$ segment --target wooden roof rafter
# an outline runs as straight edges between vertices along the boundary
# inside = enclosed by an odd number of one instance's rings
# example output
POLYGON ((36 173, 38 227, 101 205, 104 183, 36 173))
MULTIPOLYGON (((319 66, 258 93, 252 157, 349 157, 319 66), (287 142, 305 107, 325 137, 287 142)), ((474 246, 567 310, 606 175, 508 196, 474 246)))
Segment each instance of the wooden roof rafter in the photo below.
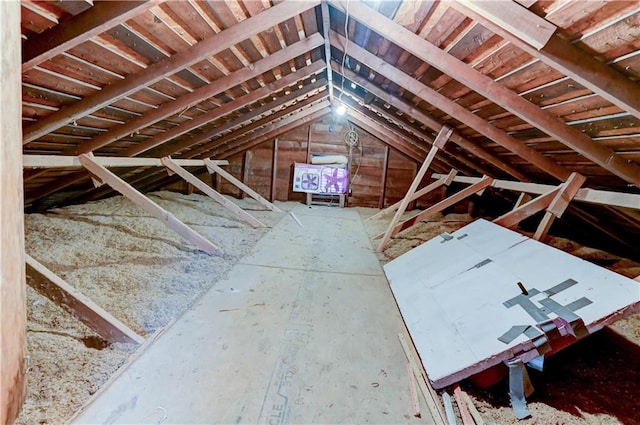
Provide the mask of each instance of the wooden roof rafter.
MULTIPOLYGON (((615 175, 635 185, 640 185, 640 166, 625 160, 610 149, 593 141, 590 137, 573 128, 566 125, 566 123, 522 98, 512 91, 459 60, 443 51, 391 20, 377 13, 367 6, 357 1, 352 1, 349 6, 350 15, 369 28, 382 34, 392 41, 431 65, 449 74, 457 80, 475 91, 500 104, 509 111, 534 125, 615 175)), ((331 1, 332 5, 344 12, 345 6, 343 2, 331 1)), ((561 180, 566 180, 567 176, 561 180)))

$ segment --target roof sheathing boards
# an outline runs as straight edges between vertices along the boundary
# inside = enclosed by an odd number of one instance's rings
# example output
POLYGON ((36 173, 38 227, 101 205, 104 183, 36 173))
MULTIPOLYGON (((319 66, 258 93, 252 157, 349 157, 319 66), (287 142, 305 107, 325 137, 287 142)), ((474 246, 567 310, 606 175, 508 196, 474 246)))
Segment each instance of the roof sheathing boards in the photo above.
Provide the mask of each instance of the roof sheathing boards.
MULTIPOLYGON (((287 119, 298 103, 324 91, 317 87, 300 99, 278 102, 290 93, 316 83, 306 76, 283 88, 277 85, 286 76, 328 59, 341 66, 343 51, 337 45, 331 45, 331 58, 325 58, 323 48, 311 48, 250 78, 240 78, 222 86, 219 91, 109 140, 116 131, 204 87, 208 87, 298 43, 321 35, 322 17, 317 3, 309 3, 293 15, 268 15, 274 8, 287 7, 287 2, 250 1, 208 2, 196 1, 153 2, 122 20, 115 19, 96 33, 25 71, 23 82, 23 117, 28 153, 73 154, 83 148, 106 155, 188 155, 192 150, 222 154, 222 149, 204 149, 218 140, 226 153, 242 152, 248 144, 241 144, 246 137, 259 134, 271 124, 287 119), (157 62, 192 52, 202 41, 238 30, 244 22, 257 17, 264 30, 238 37, 214 53, 177 68, 156 81, 141 84, 125 96, 113 98, 96 110, 89 109, 34 139, 30 128, 50 116, 121 84, 124 79, 142 75, 157 62), (209 121, 204 116, 261 90, 266 93, 209 121), (158 145, 146 149, 165 134, 176 134, 158 145), (204 122, 184 132, 180 129, 200 121, 204 122)), ((360 47, 525 145, 567 169, 585 174, 590 185, 620 190, 637 190, 633 186, 541 129, 533 120, 513 115, 502 102, 495 102, 456 79, 454 72, 443 72, 410 53, 408 46, 392 42, 390 37, 402 26, 545 111, 593 141, 617 153, 622 160, 637 163, 640 156, 640 124, 636 116, 602 97, 522 49, 447 2, 366 2, 373 16, 378 13, 395 21, 388 33, 372 31, 351 15, 345 32, 346 15, 341 4, 357 8, 359 1, 343 2, 329 2, 330 30, 342 36, 348 35, 350 46, 360 47)), ((573 43, 573 47, 609 64, 611 68, 631 79, 637 78, 640 2, 595 2, 537 1, 521 13, 532 13, 558 26, 557 35, 573 43)), ((348 45, 344 69, 438 121, 456 127, 456 133, 487 154, 481 159, 474 151, 451 145, 442 158, 466 174, 518 175, 533 181, 553 181, 552 177, 525 157, 514 154, 480 129, 466 124, 458 114, 445 112, 424 99, 419 91, 407 89, 392 75, 384 75, 350 56, 348 45), (514 167, 510 172, 502 163, 514 167)), ((346 97, 353 93, 364 119, 384 128, 421 149, 428 148, 428 136, 437 132, 409 109, 400 110, 357 83, 352 86, 348 75, 343 88, 346 97)), ((86 3, 79 9, 63 7, 63 3, 23 2, 23 33, 26 44, 38 33, 63 27, 109 2, 86 3)), ((27 198, 46 196, 49 191, 64 190, 57 172, 29 173, 27 198)), ((89 181, 85 174, 76 173, 73 184, 89 181)), ((336 85, 340 82, 341 70, 333 67, 336 85)), ((317 80, 323 82, 322 71, 316 72, 317 80)))

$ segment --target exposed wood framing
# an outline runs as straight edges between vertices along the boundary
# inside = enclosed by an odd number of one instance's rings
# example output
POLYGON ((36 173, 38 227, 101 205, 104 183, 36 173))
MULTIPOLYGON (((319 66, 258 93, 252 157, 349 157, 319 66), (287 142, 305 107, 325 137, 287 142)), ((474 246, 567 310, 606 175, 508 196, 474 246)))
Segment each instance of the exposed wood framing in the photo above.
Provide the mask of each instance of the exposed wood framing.
POLYGON ((274 138, 273 143, 271 169, 270 195, 270 201, 274 202, 276 198, 277 169, 278 165, 278 138, 274 138))
POLYGON ((514 227, 523 220, 543 210, 548 207, 556 196, 560 191, 562 187, 558 186, 548 191, 512 210, 493 220, 493 222, 507 228, 512 228, 514 227))
MULTIPOLYGON (((451 2, 452 6, 457 8, 529 54, 561 72, 583 86, 588 88, 600 96, 640 119, 640 86, 612 67, 588 54, 571 43, 557 35, 550 37, 542 48, 533 48, 516 32, 516 28, 504 26, 500 15, 507 8, 520 8, 519 15, 526 19, 541 19, 537 15, 510 2, 496 2, 486 1, 478 2, 466 0, 461 2, 451 2)), ((535 27, 530 30, 535 31, 535 27)))
MULTIPOLYGON (((130 120, 126 124, 118 126, 80 145, 77 153, 85 153, 90 152, 109 144, 152 124, 193 106, 202 101, 218 94, 242 82, 252 79, 321 45, 324 39, 318 34, 313 35, 252 64, 251 67, 241 69, 184 95, 173 101, 167 102, 135 119, 130 120)), ((160 144, 180 134, 173 128, 169 135, 164 133, 160 136, 136 145, 126 152, 126 156, 134 156, 160 144)), ((201 125, 206 124, 208 118, 213 119, 222 116, 224 111, 218 111, 219 108, 215 108, 212 113, 206 114, 206 118, 200 117, 197 122, 201 125)), ((179 126, 183 132, 196 128, 192 119, 188 125, 179 126)), ((225 110, 231 109, 228 105, 225 110)))
MULTIPOLYGON (((439 178, 425 187, 415 192, 411 197, 411 201, 417 200, 419 198, 427 194, 440 187, 445 186, 449 186, 458 172, 453 168, 448 175, 439 178)), ((368 220, 376 220, 384 217, 397 210, 403 201, 399 201, 383 210, 368 218, 368 220)))
POLYGON ((414 195, 417 189, 428 170, 432 162, 439 150, 443 148, 452 132, 451 128, 444 126, 438 134, 426 158, 414 179, 390 223, 377 248, 377 252, 382 252, 391 237, 395 227, 400 220, 410 202, 414 199, 414 195))
POLYGON ((512 1, 503 1, 499 2, 491 1, 458 0, 457 2, 452 2, 452 6, 464 8, 484 16, 491 16, 491 21, 507 31, 515 35, 528 44, 539 50, 543 48, 554 34, 556 30, 556 26, 542 18, 530 12, 525 8, 512 1), (459 6, 453 3, 457 3, 461 6, 459 6))
POLYGON ((166 157, 161 159, 162 164, 172 172, 191 184, 224 207, 230 211, 237 217, 255 228, 266 227, 264 224, 216 191, 201 180, 183 168, 170 158, 166 157))
MULTIPOLYGON (((422 60, 454 78, 489 99, 499 104, 507 110, 557 139, 568 147, 579 153, 613 174, 640 187, 640 166, 626 160, 604 145, 595 142, 588 136, 569 126, 565 122, 521 97, 506 87, 420 37, 359 1, 350 1, 349 14, 364 25, 377 32, 389 40, 401 46, 422 60)), ((330 1, 343 12, 345 8, 344 2, 330 1)), ((533 162, 532 157, 525 158, 533 162)), ((457 119, 459 114, 453 114, 457 119)))
MULTIPOLYGON (((391 236, 393 236, 400 232, 405 230, 435 214, 473 195, 482 191, 491 185, 493 179, 484 175, 479 181, 450 196, 410 218, 394 226, 391 232, 391 236)), ((381 239, 385 234, 378 234, 374 239, 381 239)))
POLYGON ((144 343, 144 338, 139 335, 106 311, 39 262, 30 256, 26 255, 26 266, 27 274, 32 278, 27 281, 32 287, 55 303, 63 306, 88 327, 94 331, 105 340, 111 343, 119 342, 139 344, 144 343))
POLYGON ((278 23, 295 16, 317 5, 320 0, 310 0, 302 2, 284 2, 269 8, 264 11, 204 40, 185 51, 174 55, 153 64, 141 71, 130 75, 124 79, 116 82, 97 92, 65 107, 25 128, 23 136, 23 143, 28 143, 58 128, 106 106, 137 91, 142 87, 150 85, 182 69, 214 55, 258 33, 269 29, 278 23))
POLYGON ((0 175, 0 346, 0 424, 10 424, 14 422, 26 397, 27 345, 26 337, 27 313, 25 284, 22 163, 21 132, 20 25, 20 3, 12 1, 0 1, 0 10, 0 89, 0 175))
POLYGON ((244 136, 234 142, 235 147, 220 152, 220 158, 229 158, 251 148, 274 138, 278 136, 326 115, 330 113, 328 101, 324 100, 308 108, 300 110, 297 114, 294 113, 286 118, 271 123, 261 130, 255 133, 244 136))
POLYGON ((30 37, 24 43, 22 47, 22 71, 24 72, 45 61, 84 42, 101 33, 120 24, 144 11, 156 6, 164 0, 151 0, 149 1, 107 1, 97 2, 87 10, 60 22, 60 24, 48 30, 30 37))
MULTIPOLYGON (((77 168, 83 166, 78 156, 39 155, 23 155, 23 168, 77 168)), ((163 166, 161 158, 138 158, 116 157, 104 157, 92 156, 92 160, 96 163, 104 167, 146 167, 163 166)), ((205 160, 201 159, 174 159, 173 162, 180 166, 206 166, 205 160)), ((228 165, 228 160, 206 160, 212 163, 219 165, 228 165)))
MULTIPOLYGON (((343 78, 347 78, 382 100, 421 122, 437 132, 443 127, 442 123, 429 115, 421 111, 406 101, 383 90, 368 80, 345 68, 343 78)), ((484 160, 506 173, 522 181, 531 181, 529 177, 497 156, 486 150, 454 131, 450 137, 451 141, 479 158, 484 160)), ((332 63, 332 67, 337 67, 336 63, 332 63)))
MULTIPOLYGON (((364 49, 351 44, 348 51, 350 56, 369 67, 377 73, 391 80, 415 94, 434 106, 457 119, 522 158, 561 181, 565 181, 569 177, 570 172, 550 158, 545 156, 512 137, 465 108, 398 69, 364 49)), ((345 39, 335 32, 331 32, 331 41, 337 48, 344 49, 345 39)), ((429 44, 424 41, 420 44, 429 44)))
POLYGON ((84 154, 79 156, 80 161, 83 167, 87 169, 94 177, 100 180, 129 199, 144 210, 162 222, 174 231, 203 251, 211 255, 223 255, 223 250, 207 240, 174 216, 117 176, 93 160, 90 156, 84 154))
POLYGON ((461 415, 463 425, 476 425, 472 416, 467 406, 466 402, 464 398, 465 392, 464 394, 459 385, 454 386, 454 397, 458 406, 458 409, 461 415))
POLYGON ((562 187, 550 204, 537 229, 533 237, 535 240, 540 240, 546 236, 555 218, 561 217, 571 201, 575 196, 580 188, 584 183, 586 179, 583 175, 573 172, 569 179, 561 185, 562 187))
MULTIPOLYGON (((319 79, 314 83, 307 85, 300 89, 295 90, 290 93, 228 121, 220 126, 205 132, 195 137, 188 139, 191 147, 195 147, 187 153, 191 156, 196 156, 204 152, 209 152, 211 148, 238 137, 242 134, 261 127, 280 116, 288 114, 287 109, 282 107, 291 106, 297 108, 313 103, 320 98, 326 96, 322 92, 318 93, 327 82, 323 79, 319 79), (221 137, 217 137, 226 131, 246 123, 242 128, 221 137), (201 146, 196 147, 195 145, 204 142, 201 146), (261 117, 267 113, 267 117, 261 117)), ((180 149, 185 145, 179 144, 180 149)))
MULTIPOLYGON (((217 165, 213 161, 205 159, 204 161, 210 174, 216 174, 222 177, 237 187, 244 193, 250 196, 259 203, 274 212, 282 212, 282 210, 272 203, 267 200, 248 186, 243 182, 237 179, 232 175, 217 165)), ((244 160, 245 164, 249 161, 249 150, 245 154, 244 160)), ((245 173, 243 173, 243 179, 247 179, 245 173)))
POLYGON ((388 170, 389 162, 389 150, 390 150, 389 146, 384 146, 384 155, 382 165, 382 173, 380 185, 380 193, 379 208, 383 210, 385 203, 386 191, 388 170))
POLYGON ((327 65, 326 67, 327 73, 327 82, 328 84, 329 98, 332 103, 334 99, 333 80, 331 64, 331 48, 329 40, 329 33, 330 21, 329 8, 326 0, 321 0, 321 10, 323 27, 324 45, 325 60, 327 65))
MULTIPOLYGON (((618 207, 629 208, 636 210, 640 210, 640 194, 618 192, 599 190, 587 188, 580 188, 572 200, 588 203, 618 207)), ((548 192, 557 188, 557 186, 543 184, 531 183, 517 182, 505 180, 494 180, 492 187, 502 189, 533 194, 543 194, 548 192)), ((462 176, 456 176, 453 181, 471 184, 480 180, 479 178, 462 176)), ((432 174, 432 178, 442 178, 444 174, 432 174)))

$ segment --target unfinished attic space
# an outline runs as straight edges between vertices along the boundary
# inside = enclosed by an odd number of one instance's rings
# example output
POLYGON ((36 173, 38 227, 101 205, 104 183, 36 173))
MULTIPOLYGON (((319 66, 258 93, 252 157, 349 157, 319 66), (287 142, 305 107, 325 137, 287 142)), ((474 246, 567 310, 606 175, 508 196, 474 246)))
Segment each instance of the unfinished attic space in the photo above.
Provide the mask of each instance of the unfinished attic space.
POLYGON ((0 146, 0 288, 0 424, 232 423, 261 424, 345 423, 466 425, 497 424, 640 425, 640 1, 518 0, 181 0, 115 1, 100 0, 0 1, 0 146))

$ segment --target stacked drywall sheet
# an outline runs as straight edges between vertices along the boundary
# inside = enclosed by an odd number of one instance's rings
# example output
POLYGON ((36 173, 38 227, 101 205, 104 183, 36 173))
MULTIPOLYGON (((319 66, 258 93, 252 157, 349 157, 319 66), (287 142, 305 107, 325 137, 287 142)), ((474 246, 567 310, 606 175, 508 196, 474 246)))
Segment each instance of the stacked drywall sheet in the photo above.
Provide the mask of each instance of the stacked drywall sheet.
POLYGON ((526 362, 551 351, 552 347, 564 346, 640 309, 640 285, 632 280, 487 221, 478 220, 451 234, 440 235, 385 265, 384 269, 401 312, 433 387, 441 388, 501 363, 519 358, 526 362))

